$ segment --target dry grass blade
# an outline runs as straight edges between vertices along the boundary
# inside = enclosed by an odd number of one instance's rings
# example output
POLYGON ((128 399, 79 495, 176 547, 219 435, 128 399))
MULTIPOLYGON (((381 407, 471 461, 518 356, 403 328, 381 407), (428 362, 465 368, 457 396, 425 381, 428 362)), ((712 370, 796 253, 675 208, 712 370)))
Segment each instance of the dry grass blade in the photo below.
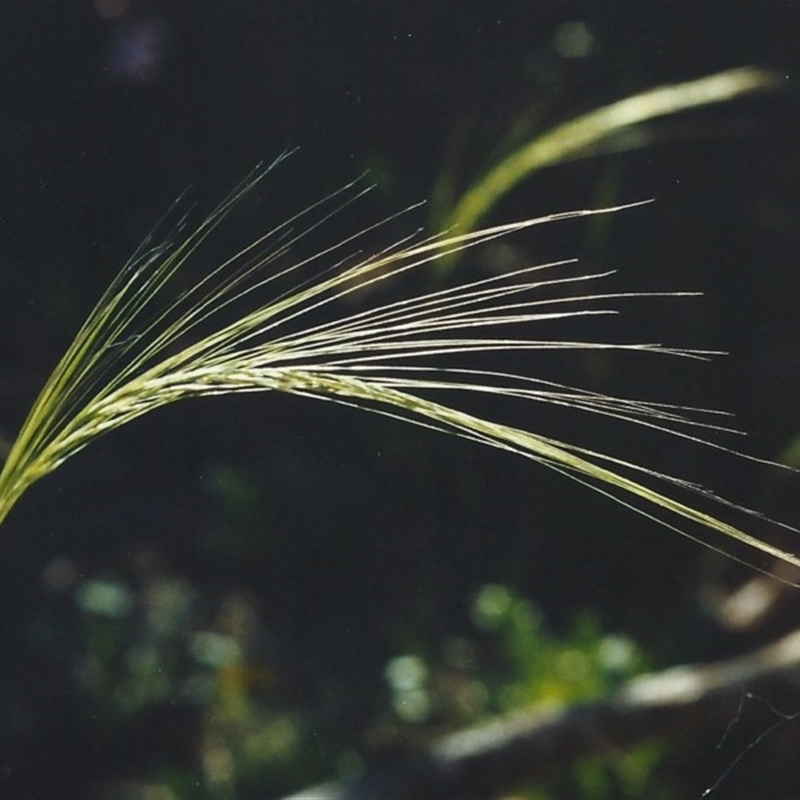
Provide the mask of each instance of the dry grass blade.
POLYGON ((260 391, 281 391, 355 406, 521 455, 573 478, 698 541, 704 531, 722 535, 705 543, 749 563, 757 551, 800 568, 800 559, 750 535, 727 516, 753 514, 693 484, 628 461, 477 416, 432 398, 446 392, 453 399, 469 394, 552 404, 703 442, 697 429, 725 430, 714 412, 604 395, 534 377, 466 364, 463 359, 516 351, 613 349, 703 359, 710 354, 647 343, 613 343, 530 337, 530 329, 543 322, 559 325, 579 317, 615 314, 611 301, 652 295, 592 290, 609 273, 577 274, 567 261, 522 268, 446 288, 382 300, 380 291, 371 291, 362 306, 340 302, 366 287, 403 286, 404 277, 441 257, 535 225, 618 210, 577 211, 447 237, 405 238, 372 255, 351 256, 372 229, 341 239, 312 257, 291 260, 289 250, 308 230, 316 227, 365 192, 358 181, 330 195, 258 239, 200 279, 185 276, 189 261, 234 206, 269 172, 271 168, 254 171, 196 230, 185 232, 184 221, 162 245, 147 240, 107 290, 44 386, 9 454, 0 477, 0 523, 29 487, 99 436, 154 409, 186 397, 260 391), (730 552, 732 542, 745 546, 745 555, 730 552), (720 513, 704 511, 710 501, 720 513))

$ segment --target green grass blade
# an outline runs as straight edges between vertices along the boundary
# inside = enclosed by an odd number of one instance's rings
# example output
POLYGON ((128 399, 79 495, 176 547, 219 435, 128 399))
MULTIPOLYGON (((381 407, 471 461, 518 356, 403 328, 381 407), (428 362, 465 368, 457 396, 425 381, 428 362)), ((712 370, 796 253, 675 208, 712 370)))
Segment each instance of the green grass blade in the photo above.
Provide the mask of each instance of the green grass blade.
POLYGON ((466 190, 445 219, 438 224, 439 229, 464 233, 472 231, 504 195, 519 183, 541 169, 591 154, 599 146, 608 142, 621 132, 648 121, 696 108, 729 101, 748 94, 774 89, 781 85, 782 79, 777 73, 746 66, 683 83, 658 87, 614 102, 573 119, 537 136, 514 150, 479 178, 466 190))

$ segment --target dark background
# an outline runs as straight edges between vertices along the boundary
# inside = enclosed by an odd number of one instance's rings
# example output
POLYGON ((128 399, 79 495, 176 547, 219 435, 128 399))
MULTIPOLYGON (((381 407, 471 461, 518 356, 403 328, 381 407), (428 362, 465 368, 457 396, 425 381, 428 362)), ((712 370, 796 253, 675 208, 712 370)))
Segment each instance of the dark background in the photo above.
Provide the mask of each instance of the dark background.
MULTIPOLYGON (((614 336, 731 352, 712 364, 604 362, 602 390, 732 411, 749 436, 743 447, 764 458, 776 458, 800 429, 800 324, 796 252, 800 236, 798 48, 800 7, 794 2, 202 2, 70 2, 7 2, 0 6, 0 435, 10 442, 46 375, 103 288, 176 196, 191 185, 191 199, 205 212, 257 163, 294 146, 300 148, 233 223, 252 236, 367 169, 379 185, 361 209, 364 224, 428 196, 457 141, 464 141, 462 182, 476 174, 523 111, 533 112, 543 128, 641 89, 745 65, 767 66, 787 76, 783 92, 691 114, 661 126, 655 146, 569 163, 526 181, 491 214, 495 222, 591 205, 656 197, 657 203, 616 217, 602 246, 593 243, 580 222, 517 243, 533 258, 580 256, 589 267, 618 267, 624 288, 698 289, 704 298, 652 303, 615 323, 614 336), (583 59, 559 56, 553 38, 567 22, 584 22, 595 43, 583 59)), ((4 525, 0 553, 4 718, 19 718, 3 732, 5 797, 47 797, 59 786, 80 793, 97 781, 135 770, 137 741, 99 745, 89 722, 74 736, 76 624, 69 594, 52 589, 47 566, 69 564, 72 584, 100 574, 138 585, 155 571, 188 580, 208 605, 231 591, 248 596, 292 696, 311 707, 337 697, 340 720, 368 715, 385 661, 402 646, 408 631, 432 641, 465 625, 469 600, 489 580, 513 585, 540 605, 556 630, 585 607, 657 653, 660 663, 707 658, 750 645, 723 635, 704 613, 698 596, 720 566, 694 545, 523 461, 351 411, 293 398, 256 396, 187 402, 151 415, 98 442, 28 492, 4 525), (38 628, 44 608, 63 636, 55 643, 38 628)), ((704 481, 740 503, 797 523, 796 480, 709 452, 616 429, 598 433, 604 447, 624 443, 654 468, 704 481)), ((554 375, 592 383, 588 365, 579 361, 555 366, 554 375)), ((583 434, 588 421, 567 422, 562 435, 583 434)), ((516 409, 516 421, 539 431, 539 424, 516 409)), ((423 209, 407 226, 427 222, 423 209)))

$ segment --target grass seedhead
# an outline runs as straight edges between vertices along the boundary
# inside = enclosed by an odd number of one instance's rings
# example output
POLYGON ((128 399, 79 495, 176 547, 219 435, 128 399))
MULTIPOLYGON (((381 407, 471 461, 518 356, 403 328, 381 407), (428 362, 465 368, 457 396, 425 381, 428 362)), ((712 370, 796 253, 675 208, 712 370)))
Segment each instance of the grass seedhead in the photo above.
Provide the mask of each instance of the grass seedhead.
POLYGON ((436 260, 534 226, 617 212, 618 208, 576 211, 451 235, 403 238, 374 253, 365 247, 380 224, 341 238, 311 257, 294 257, 293 249, 308 231, 331 221, 338 211, 361 198, 366 189, 360 180, 340 189, 271 230, 198 279, 192 265, 209 236, 282 159, 252 173, 194 230, 182 219, 162 242, 150 235, 105 292, 45 384, 6 459, 0 479, 0 524, 26 490, 99 437, 157 408, 188 397, 278 391, 350 405, 517 454, 578 481, 694 539, 749 563, 758 552, 800 568, 800 559, 753 536, 727 518, 732 515, 745 520, 758 516, 683 480, 622 459, 469 413, 457 402, 469 394, 555 405, 700 442, 704 431, 725 430, 715 412, 611 396, 514 372, 488 369, 471 359, 512 352, 617 350, 680 358, 706 358, 711 354, 642 342, 580 341, 569 337, 569 323, 577 317, 613 315, 617 301, 645 301, 651 294, 607 292, 597 288, 611 274, 578 272, 572 260, 531 266, 420 292, 403 279, 436 260), (547 322, 549 331, 563 326, 563 335, 536 338, 537 325, 547 322), (745 556, 731 550, 734 543, 745 547, 745 556), (358 294, 359 303, 342 302, 358 294))

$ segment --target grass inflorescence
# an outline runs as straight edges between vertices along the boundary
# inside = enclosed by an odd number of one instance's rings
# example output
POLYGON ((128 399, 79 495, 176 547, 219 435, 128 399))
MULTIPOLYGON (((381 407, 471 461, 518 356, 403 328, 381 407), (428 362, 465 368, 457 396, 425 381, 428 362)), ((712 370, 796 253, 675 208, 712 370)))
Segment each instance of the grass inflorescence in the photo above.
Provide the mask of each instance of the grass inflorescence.
POLYGON ((26 490, 92 441, 156 408, 188 397, 249 392, 280 391, 355 406, 521 455, 574 479, 690 537, 751 564, 756 551, 800 568, 800 559, 748 533, 741 521, 757 515, 689 482, 645 466, 467 412, 457 399, 475 394, 551 404, 662 431, 700 443, 704 429, 726 430, 716 412, 607 395, 515 372, 489 369, 468 360, 479 355, 531 351, 619 350, 688 358, 706 358, 711 354, 650 343, 583 341, 535 334, 537 323, 568 324, 577 317, 613 314, 618 299, 652 297, 653 293, 620 293, 594 288, 612 273, 575 271, 573 260, 521 267, 444 287, 389 295, 380 288, 407 285, 401 278, 447 256, 533 226, 617 211, 613 208, 570 212, 462 233, 404 237, 373 253, 364 244, 383 223, 341 238, 311 257, 294 257, 292 249, 307 232, 325 223, 368 191, 362 181, 353 182, 291 217, 198 279, 186 271, 215 229, 284 157, 269 167, 256 169, 194 230, 183 219, 162 242, 154 232, 139 248, 101 298, 45 384, 6 459, 0 479, 0 524, 26 490), (744 544, 744 555, 730 547, 744 544), (357 294, 359 303, 342 302, 357 294))

